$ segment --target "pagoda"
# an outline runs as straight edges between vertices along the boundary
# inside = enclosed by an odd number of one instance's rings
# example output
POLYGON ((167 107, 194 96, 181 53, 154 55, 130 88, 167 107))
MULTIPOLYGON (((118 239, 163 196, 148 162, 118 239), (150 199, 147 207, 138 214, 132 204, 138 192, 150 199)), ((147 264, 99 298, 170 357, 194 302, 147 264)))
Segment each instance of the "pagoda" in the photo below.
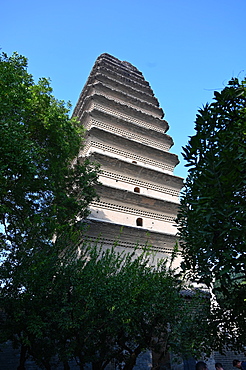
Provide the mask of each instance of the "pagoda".
POLYGON ((117 244, 117 248, 129 251, 136 247, 140 250, 147 245, 158 256, 162 257, 171 255, 176 242, 177 227, 175 221, 179 205, 179 194, 183 184, 183 179, 173 174, 174 168, 179 162, 177 155, 170 152, 173 142, 172 138, 166 133, 169 127, 167 122, 163 118, 164 114, 149 84, 138 69, 128 62, 120 60, 108 54, 104 53, 98 57, 79 98, 73 113, 79 120, 86 130, 85 144, 79 155, 82 159, 88 157, 91 161, 98 162, 101 170, 99 178, 100 184, 96 189, 100 199, 91 203, 87 234, 91 241, 100 240, 104 246, 108 247, 117 244))

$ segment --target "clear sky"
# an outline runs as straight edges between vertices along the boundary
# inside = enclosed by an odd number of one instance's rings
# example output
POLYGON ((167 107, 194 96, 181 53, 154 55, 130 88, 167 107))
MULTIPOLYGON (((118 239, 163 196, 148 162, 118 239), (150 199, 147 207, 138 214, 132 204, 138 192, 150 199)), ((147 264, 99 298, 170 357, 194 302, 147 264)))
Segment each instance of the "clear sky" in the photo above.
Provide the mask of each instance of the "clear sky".
POLYGON ((173 137, 175 144, 171 150, 178 155, 181 162, 175 170, 175 175, 186 177, 186 170, 181 156, 182 146, 186 145, 189 136, 193 134, 194 121, 198 109, 206 103, 212 101, 214 90, 221 90, 232 76, 242 78, 246 75, 246 0, 95 0, 91 1, 79 0, 44 0, 40 1, 28 0, 1 0, 0 45, 3 51, 9 54, 15 51, 29 58, 29 72, 33 74, 36 81, 40 77, 50 77, 56 98, 71 102, 74 106, 96 59, 100 54, 106 52, 122 60, 126 60, 138 68, 149 82, 165 113, 165 118, 171 127, 167 133, 173 137))

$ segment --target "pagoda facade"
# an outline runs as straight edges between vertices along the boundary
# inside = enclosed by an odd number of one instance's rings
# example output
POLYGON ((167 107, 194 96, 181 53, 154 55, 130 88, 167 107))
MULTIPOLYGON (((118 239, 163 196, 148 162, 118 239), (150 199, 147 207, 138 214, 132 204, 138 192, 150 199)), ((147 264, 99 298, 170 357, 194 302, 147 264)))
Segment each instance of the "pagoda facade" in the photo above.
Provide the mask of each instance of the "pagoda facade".
POLYGON ((172 138, 166 133, 169 127, 167 122, 163 118, 164 114, 149 84, 138 69, 129 63, 118 59, 108 54, 103 54, 98 57, 80 96, 73 113, 79 120, 86 130, 85 144, 79 155, 83 158, 87 157, 92 161, 99 162, 101 170, 99 180, 101 184, 96 188, 100 199, 91 203, 90 209, 91 213, 88 219, 88 237, 93 241, 100 239, 103 245, 107 247, 114 245, 117 239, 117 248, 123 248, 129 251, 137 245, 140 249, 147 245, 161 257, 170 255, 176 242, 177 228, 175 222, 179 204, 179 194, 183 184, 182 178, 173 175, 174 168, 179 162, 177 155, 169 151, 173 143, 172 138))

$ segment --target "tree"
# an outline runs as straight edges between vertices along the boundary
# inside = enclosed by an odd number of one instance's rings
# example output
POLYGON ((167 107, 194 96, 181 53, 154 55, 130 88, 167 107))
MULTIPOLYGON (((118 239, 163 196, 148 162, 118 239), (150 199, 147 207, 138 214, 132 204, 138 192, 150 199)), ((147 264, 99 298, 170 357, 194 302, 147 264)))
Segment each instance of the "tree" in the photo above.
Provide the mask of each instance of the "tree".
POLYGON ((31 266, 27 263, 21 270, 22 279, 25 283, 25 291, 17 295, 15 286, 11 285, 8 289, 5 306, 8 310, 8 316, 3 325, 3 332, 15 333, 12 339, 18 337, 26 351, 24 355, 30 354, 38 364, 50 370, 54 360, 63 362, 69 368, 69 360, 75 358, 81 370, 90 362, 95 370, 103 369, 112 360, 121 365, 124 370, 132 369, 140 353, 146 350, 152 350, 159 355, 155 365, 159 365, 158 361, 171 349, 177 354, 197 354, 196 347, 205 349, 207 338, 199 337, 197 333, 202 322, 206 322, 206 304, 202 303, 203 310, 199 312, 193 309, 201 306, 201 300, 194 296, 189 305, 180 293, 180 284, 175 277, 174 272, 166 266, 166 261, 162 261, 158 267, 150 267, 150 257, 146 252, 141 255, 117 253, 114 249, 102 251, 98 246, 88 248, 86 241, 84 246, 81 245, 81 255, 79 260, 73 247, 58 258, 54 250, 39 252, 31 266))
POLYGON ((79 218, 83 218, 88 215, 88 204, 96 195, 93 186, 97 180, 95 168, 87 161, 81 164, 76 158, 82 143, 83 130, 77 121, 68 117, 69 110, 63 101, 57 101, 52 95, 52 90, 47 79, 41 78, 36 85, 31 75, 27 73, 27 60, 16 53, 10 57, 3 53, 0 60, 0 118, 1 122, 0 131, 1 142, 0 147, 0 221, 4 230, 1 234, 2 241, 9 252, 25 246, 29 249, 38 241, 41 243, 53 240, 54 233, 58 236, 69 225, 79 218))
POLYGON ((234 349, 239 350, 246 344, 245 319, 246 309, 245 305, 246 287, 243 283, 246 278, 245 256, 246 236, 246 106, 246 80, 232 79, 222 91, 214 93, 214 102, 203 107, 197 115, 195 123, 195 135, 191 137, 184 150, 184 157, 189 168, 188 175, 182 195, 180 212, 178 218, 180 235, 183 252, 183 268, 192 277, 212 288, 216 298, 216 305, 213 305, 212 313, 213 317, 210 328, 214 330, 214 346, 222 350, 224 345, 233 346, 234 349))
MULTIPOLYGON (((77 221, 85 218, 89 214, 88 205, 96 196, 94 185, 97 183, 97 167, 87 161, 80 162, 78 156, 83 140, 83 130, 77 121, 68 117, 70 105, 66 106, 64 102, 56 100, 53 96, 49 81, 44 78, 35 83, 32 76, 27 72, 27 58, 14 53, 10 58, 3 52, 0 57, 0 212, 1 268, 0 272, 1 286, 1 309, 6 316, 22 315, 17 311, 21 308, 28 314, 33 298, 30 294, 28 303, 28 284, 32 283, 28 280, 26 272, 30 273, 36 289, 40 291, 39 297, 44 297, 41 287, 46 290, 52 282, 54 272, 53 267, 61 252, 61 248, 77 242, 82 232, 81 224, 77 221), (43 269, 47 275, 42 276, 36 272, 43 269)), ((24 347, 28 345, 23 338, 23 326, 20 320, 14 320, 12 325, 1 332, 2 339, 17 339, 24 347)), ((38 311, 32 311, 32 325, 37 328, 38 311)), ((40 305, 39 310, 45 309, 45 301, 40 299, 40 305)), ((22 367, 25 355, 23 350, 23 356, 22 367)))

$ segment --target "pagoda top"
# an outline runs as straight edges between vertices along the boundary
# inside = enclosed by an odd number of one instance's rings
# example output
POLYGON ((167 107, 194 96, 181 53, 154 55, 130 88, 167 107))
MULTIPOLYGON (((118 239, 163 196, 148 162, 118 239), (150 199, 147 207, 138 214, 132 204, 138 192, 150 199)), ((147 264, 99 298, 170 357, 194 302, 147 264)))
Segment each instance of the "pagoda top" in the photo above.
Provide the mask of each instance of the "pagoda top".
POLYGON ((122 61, 111 55, 107 53, 102 53, 97 59, 97 61, 104 59, 115 62, 115 63, 125 67, 132 70, 140 75, 142 75, 142 73, 134 66, 131 63, 127 61, 122 61))

